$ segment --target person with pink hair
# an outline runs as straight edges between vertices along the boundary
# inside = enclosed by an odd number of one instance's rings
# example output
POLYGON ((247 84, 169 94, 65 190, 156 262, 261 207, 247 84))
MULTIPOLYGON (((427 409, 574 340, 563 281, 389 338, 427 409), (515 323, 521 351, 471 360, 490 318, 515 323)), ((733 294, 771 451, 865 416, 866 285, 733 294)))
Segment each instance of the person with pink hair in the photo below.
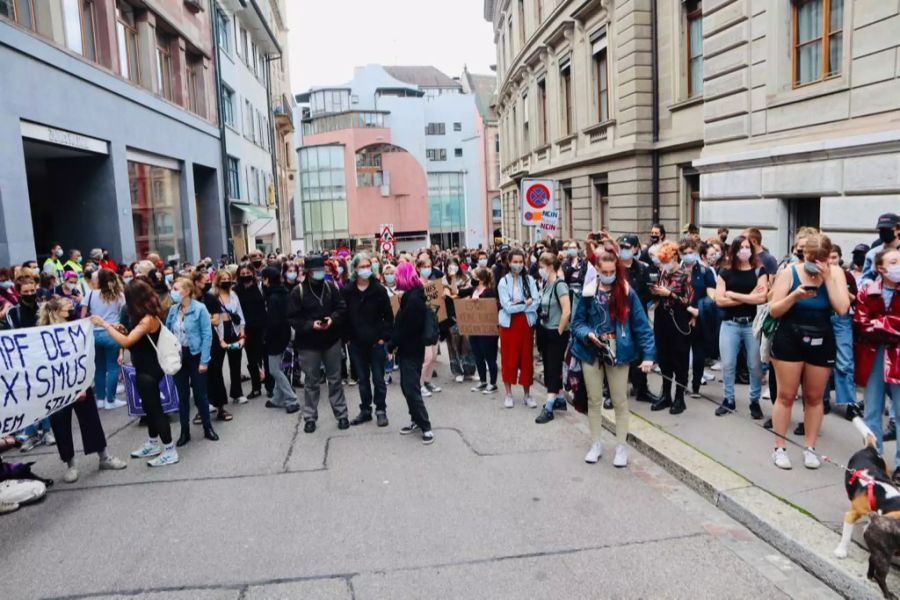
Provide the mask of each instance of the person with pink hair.
POLYGON ((433 443, 434 437, 426 408, 421 394, 420 377, 425 355, 424 332, 427 307, 423 285, 415 267, 407 262, 401 262, 396 269, 396 286, 398 291, 402 292, 399 311, 395 317, 393 334, 387 345, 388 352, 395 352, 400 371, 401 388, 407 403, 411 419, 411 423, 400 430, 401 435, 409 435, 421 430, 423 444, 428 445, 433 443))

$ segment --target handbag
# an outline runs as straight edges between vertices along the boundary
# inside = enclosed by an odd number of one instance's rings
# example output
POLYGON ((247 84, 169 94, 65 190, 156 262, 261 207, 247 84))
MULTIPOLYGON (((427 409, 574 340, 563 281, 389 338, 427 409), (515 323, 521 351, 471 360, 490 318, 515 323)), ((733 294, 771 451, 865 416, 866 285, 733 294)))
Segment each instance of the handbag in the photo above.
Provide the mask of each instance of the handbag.
POLYGON ((175 335, 160 321, 160 328, 158 337, 158 341, 154 343, 148 332, 147 336, 150 342, 156 351, 158 362, 163 372, 167 375, 174 375, 180 371, 181 367, 181 345, 175 335))

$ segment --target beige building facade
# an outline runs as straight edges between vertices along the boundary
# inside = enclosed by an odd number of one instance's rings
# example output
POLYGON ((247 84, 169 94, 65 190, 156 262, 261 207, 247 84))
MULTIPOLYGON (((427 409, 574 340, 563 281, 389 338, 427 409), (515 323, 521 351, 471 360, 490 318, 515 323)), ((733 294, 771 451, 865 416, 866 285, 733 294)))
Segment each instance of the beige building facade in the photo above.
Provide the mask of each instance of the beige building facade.
POLYGON ((281 56, 270 65, 270 90, 275 140, 273 152, 276 165, 275 178, 280 249, 286 252, 291 252, 295 226, 293 220, 297 173, 296 152, 294 145, 294 133, 293 116, 296 105, 290 82, 290 67, 286 4, 286 0, 270 0, 272 11, 272 25, 281 50, 281 56))
POLYGON ((539 234, 522 224, 518 189, 522 178, 553 178, 560 218, 559 238, 584 239, 589 232, 605 227, 615 234, 648 231, 652 223, 660 222, 670 231, 698 219, 699 177, 691 163, 701 155, 704 131, 702 89, 703 54, 696 52, 700 19, 699 2, 654 2, 650 0, 485 0, 485 18, 494 24, 497 57, 503 233, 512 242, 528 241, 539 234))

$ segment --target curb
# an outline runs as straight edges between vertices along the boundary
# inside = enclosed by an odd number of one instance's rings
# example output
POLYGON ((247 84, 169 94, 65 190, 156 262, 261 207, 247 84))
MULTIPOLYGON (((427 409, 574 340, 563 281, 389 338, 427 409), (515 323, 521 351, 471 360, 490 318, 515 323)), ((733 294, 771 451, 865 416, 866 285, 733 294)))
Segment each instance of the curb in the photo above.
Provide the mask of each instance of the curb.
MULTIPOLYGON (((709 457, 677 437, 659 428, 636 413, 631 412, 629 443, 731 517, 846 598, 859 599, 881 599, 882 595, 877 585, 867 579, 868 553, 856 544, 852 544, 849 555, 845 560, 834 558, 833 551, 840 541, 839 535, 806 513, 774 495, 709 457)), ((615 431, 613 410, 603 410, 604 429, 615 431)), ((900 590, 900 578, 892 571, 888 577, 888 587, 892 590, 900 590)))

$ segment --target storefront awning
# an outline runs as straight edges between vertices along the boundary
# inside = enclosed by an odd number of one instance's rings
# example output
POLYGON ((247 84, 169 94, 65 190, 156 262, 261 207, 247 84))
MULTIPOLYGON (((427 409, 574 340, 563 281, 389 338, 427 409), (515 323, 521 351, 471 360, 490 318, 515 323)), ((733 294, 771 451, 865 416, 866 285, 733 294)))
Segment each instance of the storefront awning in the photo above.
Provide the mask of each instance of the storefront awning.
POLYGON ((242 203, 232 202, 231 207, 246 213, 247 216, 253 219, 270 219, 274 218, 274 214, 270 213, 267 209, 261 206, 242 203))

